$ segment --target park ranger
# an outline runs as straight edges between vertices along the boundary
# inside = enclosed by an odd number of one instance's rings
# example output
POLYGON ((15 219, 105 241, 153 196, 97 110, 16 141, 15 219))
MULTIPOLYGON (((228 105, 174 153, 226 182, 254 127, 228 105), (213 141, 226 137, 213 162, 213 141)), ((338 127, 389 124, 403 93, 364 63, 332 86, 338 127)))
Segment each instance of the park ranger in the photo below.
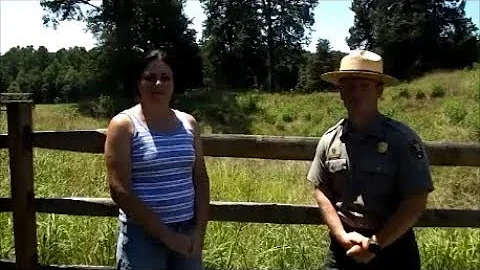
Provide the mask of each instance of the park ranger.
POLYGON ((321 78, 338 86, 340 90, 340 96, 349 116, 340 121, 324 133, 317 146, 316 153, 306 178, 314 184, 314 196, 324 221, 329 230, 331 241, 325 269, 420 269, 419 252, 414 233, 412 228, 425 208, 428 195, 433 189, 428 159, 421 139, 411 128, 380 113, 377 106, 377 102, 383 91, 383 87, 397 84, 398 80, 383 73, 383 60, 377 53, 361 50, 357 50, 342 58, 339 71, 324 73, 321 78))

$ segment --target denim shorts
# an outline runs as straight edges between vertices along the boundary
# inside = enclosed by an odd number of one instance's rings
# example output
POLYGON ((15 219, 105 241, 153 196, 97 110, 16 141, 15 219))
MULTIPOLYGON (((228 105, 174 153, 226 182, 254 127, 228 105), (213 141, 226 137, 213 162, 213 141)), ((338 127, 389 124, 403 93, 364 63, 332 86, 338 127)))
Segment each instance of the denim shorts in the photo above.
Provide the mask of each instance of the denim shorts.
MULTIPOLYGON (((158 240, 146 234, 142 227, 131 223, 119 222, 119 233, 117 241, 116 258, 116 269, 120 270, 165 269, 173 269, 198 270, 202 269, 202 260, 201 256, 197 258, 185 258, 183 255, 171 250, 158 240)), ((193 220, 167 224, 170 229, 177 233, 181 233, 189 235, 193 232, 194 226, 193 220)))

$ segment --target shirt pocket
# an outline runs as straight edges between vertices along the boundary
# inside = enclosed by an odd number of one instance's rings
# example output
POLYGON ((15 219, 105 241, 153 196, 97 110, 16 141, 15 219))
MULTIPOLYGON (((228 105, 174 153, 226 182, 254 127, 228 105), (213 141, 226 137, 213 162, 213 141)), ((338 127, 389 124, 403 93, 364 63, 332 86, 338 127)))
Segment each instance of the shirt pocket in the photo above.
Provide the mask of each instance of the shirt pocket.
POLYGON ((363 189, 368 193, 380 195, 386 195, 390 194, 393 188, 393 184, 394 174, 393 166, 389 163, 384 161, 373 161, 369 162, 365 162, 360 170, 363 189))
POLYGON ((347 160, 348 159, 341 158, 337 159, 327 160, 325 163, 327 169, 330 175, 330 179, 332 179, 332 181, 330 185, 333 189, 333 191, 337 194, 343 194, 345 191, 347 181, 348 169, 348 164, 347 160))

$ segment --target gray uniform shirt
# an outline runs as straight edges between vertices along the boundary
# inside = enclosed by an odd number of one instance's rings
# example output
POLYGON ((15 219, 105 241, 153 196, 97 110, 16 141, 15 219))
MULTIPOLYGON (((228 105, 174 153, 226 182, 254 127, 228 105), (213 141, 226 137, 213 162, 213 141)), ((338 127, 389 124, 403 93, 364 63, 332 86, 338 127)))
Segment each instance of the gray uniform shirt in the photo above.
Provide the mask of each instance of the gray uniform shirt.
POLYGON ((434 190, 429 167, 429 162, 422 142, 415 132, 407 126, 383 115, 379 114, 377 118, 372 122, 364 133, 355 132, 347 119, 343 119, 324 133, 317 146, 316 153, 307 176, 308 180, 323 191, 335 207, 342 221, 352 227, 366 229, 379 229, 395 211, 401 201, 407 194, 422 191, 430 192, 434 190))

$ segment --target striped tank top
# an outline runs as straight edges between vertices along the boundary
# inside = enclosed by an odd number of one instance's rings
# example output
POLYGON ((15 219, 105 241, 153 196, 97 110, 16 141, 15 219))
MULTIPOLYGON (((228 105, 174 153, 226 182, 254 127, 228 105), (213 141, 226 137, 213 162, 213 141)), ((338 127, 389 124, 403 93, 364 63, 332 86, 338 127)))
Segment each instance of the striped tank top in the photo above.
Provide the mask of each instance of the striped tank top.
MULTIPOLYGON (((152 131, 134 115, 132 108, 121 112, 129 116, 134 126, 134 132, 131 143, 131 191, 155 212, 164 223, 170 223, 188 220, 194 217, 194 199, 195 195, 192 176, 195 157, 193 128, 186 118, 184 113, 174 110, 178 123, 174 131, 160 133, 152 131)), ((126 223, 129 218, 120 208, 119 219, 126 223)))

